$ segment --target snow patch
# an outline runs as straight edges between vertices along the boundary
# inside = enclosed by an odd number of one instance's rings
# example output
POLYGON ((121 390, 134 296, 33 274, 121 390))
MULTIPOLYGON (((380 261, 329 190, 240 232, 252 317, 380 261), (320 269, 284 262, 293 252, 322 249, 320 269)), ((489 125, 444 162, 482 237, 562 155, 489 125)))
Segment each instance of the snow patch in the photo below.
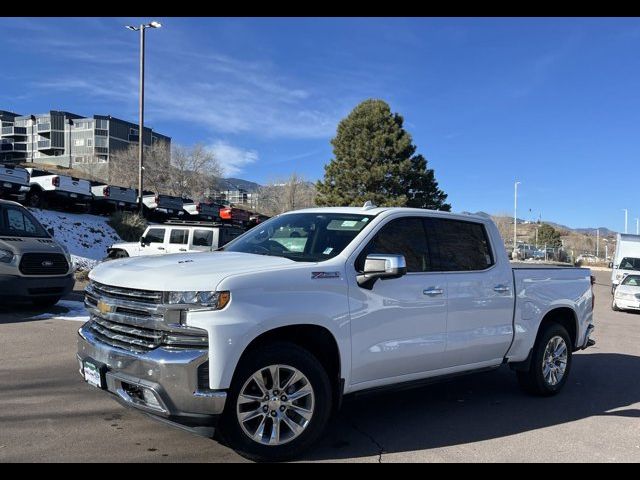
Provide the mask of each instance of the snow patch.
POLYGON ((103 260, 107 255, 107 248, 114 244, 122 241, 113 228, 107 224, 107 218, 88 214, 78 214, 29 208, 31 212, 45 228, 52 228, 54 232, 54 238, 66 246, 69 250, 76 270, 86 271, 90 270, 103 260))
POLYGON ((66 310, 58 313, 52 312, 48 312, 29 318, 29 320, 37 320, 52 319, 72 321, 85 322, 90 320, 83 302, 63 300, 55 305, 52 309, 59 310, 66 310))

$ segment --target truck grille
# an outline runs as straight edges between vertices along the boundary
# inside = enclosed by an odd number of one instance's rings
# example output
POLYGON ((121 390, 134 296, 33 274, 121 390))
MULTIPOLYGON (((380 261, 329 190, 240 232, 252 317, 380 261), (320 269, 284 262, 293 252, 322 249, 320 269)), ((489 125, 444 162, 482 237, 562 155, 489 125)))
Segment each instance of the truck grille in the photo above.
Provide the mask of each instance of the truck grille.
POLYGON ((144 290, 128 289, 101 284, 96 282, 92 282, 91 287, 96 294, 102 296, 147 304, 158 304, 162 303, 162 292, 150 291, 144 290))
POLYGON ((25 253, 22 257, 19 267, 20 272, 25 275, 63 275, 67 273, 69 269, 69 265, 64 255, 59 254, 41 253, 25 253))
POLYGON ((162 292, 130 289, 105 285, 92 281, 85 291, 85 304, 91 313, 91 320, 87 325, 97 340, 108 345, 136 353, 145 353, 160 347, 168 349, 208 349, 208 333, 204 330, 165 323, 164 310, 162 304, 162 292), (103 313, 98 306, 101 301, 109 305, 108 313, 103 313))

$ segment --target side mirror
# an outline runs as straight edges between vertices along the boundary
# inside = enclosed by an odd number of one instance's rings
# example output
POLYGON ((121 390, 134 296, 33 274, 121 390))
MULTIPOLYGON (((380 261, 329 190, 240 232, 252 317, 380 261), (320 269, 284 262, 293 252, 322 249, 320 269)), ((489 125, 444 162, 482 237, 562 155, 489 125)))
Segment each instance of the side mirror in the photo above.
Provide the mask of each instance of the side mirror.
POLYGON ((371 290, 378 279, 388 279, 399 278, 407 273, 406 261, 403 255, 387 254, 369 254, 365 260, 363 272, 357 276, 358 285, 363 288, 371 290))
POLYGON ((608 264, 608 268, 613 269, 613 262, 611 262, 608 264))
POLYGON ((140 238, 140 243, 143 248, 148 245, 149 245, 149 241, 148 243, 146 237, 142 236, 140 238))

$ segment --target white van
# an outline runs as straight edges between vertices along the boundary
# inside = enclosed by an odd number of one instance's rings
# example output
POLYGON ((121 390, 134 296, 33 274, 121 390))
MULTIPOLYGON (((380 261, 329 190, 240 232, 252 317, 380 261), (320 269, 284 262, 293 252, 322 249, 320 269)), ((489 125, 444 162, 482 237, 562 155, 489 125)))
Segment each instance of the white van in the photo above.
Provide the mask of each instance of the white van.
POLYGON ((615 256, 611 265, 612 269, 612 295, 616 288, 627 275, 634 274, 640 271, 640 235, 624 234, 618 234, 615 256))

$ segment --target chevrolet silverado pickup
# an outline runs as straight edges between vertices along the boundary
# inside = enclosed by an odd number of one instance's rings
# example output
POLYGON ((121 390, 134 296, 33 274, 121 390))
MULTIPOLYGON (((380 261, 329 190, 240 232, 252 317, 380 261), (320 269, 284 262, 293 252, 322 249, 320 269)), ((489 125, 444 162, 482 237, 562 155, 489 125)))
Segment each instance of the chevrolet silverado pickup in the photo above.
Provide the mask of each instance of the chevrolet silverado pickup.
POLYGON ((364 207, 320 208, 287 212, 258 225, 216 252, 122 259, 100 264, 91 272, 85 300, 91 319, 79 329, 77 356, 80 374, 88 383, 112 394, 123 403, 171 423, 194 428, 214 426, 222 439, 243 455, 256 460, 281 460, 298 456, 318 439, 343 396, 372 389, 405 387, 437 379, 510 365, 524 390, 540 396, 554 395, 563 388, 571 371, 572 354, 593 344, 593 287, 590 269, 567 267, 512 267, 498 230, 489 217, 405 208, 364 207))

